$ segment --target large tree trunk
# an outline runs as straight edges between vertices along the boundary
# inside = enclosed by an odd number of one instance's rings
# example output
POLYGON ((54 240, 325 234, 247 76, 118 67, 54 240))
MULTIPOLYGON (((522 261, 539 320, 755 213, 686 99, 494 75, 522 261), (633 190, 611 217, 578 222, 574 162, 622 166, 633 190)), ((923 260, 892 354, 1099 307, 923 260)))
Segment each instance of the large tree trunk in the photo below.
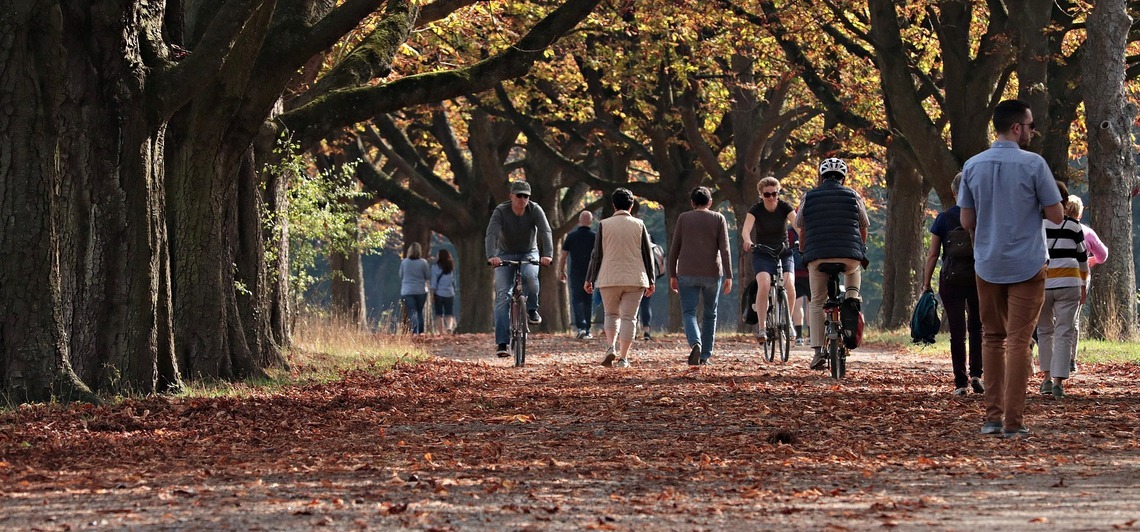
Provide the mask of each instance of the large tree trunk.
POLYGON ((153 23, 154 13, 130 4, 117 13, 89 12, 80 8, 64 12, 57 6, 21 2, 0 13, 0 33, 9 36, 8 46, 0 49, 6 67, 0 72, 1 104, 12 111, 0 132, 11 155, 0 168, 0 217, 20 223, 2 227, 0 250, 5 267, 0 275, 0 387, 17 400, 94 399, 80 377, 95 388, 115 393, 150 393, 178 388, 181 381, 172 357, 165 229, 163 225, 162 124, 152 124, 142 89, 146 74, 138 49, 142 25, 153 23), (77 377, 72 368, 76 360, 82 376, 77 377), (78 331, 70 346, 68 330, 78 331))
POLYGON ((494 283, 491 269, 487 264, 482 232, 450 236, 456 247, 457 255, 457 268, 460 274, 457 280, 460 306, 457 327, 459 332, 465 333, 484 332, 493 330, 494 283))
POLYGON ((888 195, 887 216, 885 227, 885 250, 882 298, 879 321, 883 328, 892 329, 908 323, 914 303, 917 299, 917 290, 925 256, 923 246, 924 209, 930 188, 924 182, 914 167, 892 148, 889 152, 887 176, 888 195))
POLYGON ((1135 275, 1132 248, 1132 222, 1129 195, 1135 181, 1134 147, 1131 131, 1137 109, 1127 101, 1124 93, 1125 67, 1125 49, 1130 22, 1126 0, 1103 0, 1096 4, 1088 22, 1089 32, 1085 47, 1083 89, 1086 108, 1091 217, 1091 224, 1111 251, 1107 263, 1094 269, 1090 319, 1090 337, 1117 340, 1136 337, 1135 275))

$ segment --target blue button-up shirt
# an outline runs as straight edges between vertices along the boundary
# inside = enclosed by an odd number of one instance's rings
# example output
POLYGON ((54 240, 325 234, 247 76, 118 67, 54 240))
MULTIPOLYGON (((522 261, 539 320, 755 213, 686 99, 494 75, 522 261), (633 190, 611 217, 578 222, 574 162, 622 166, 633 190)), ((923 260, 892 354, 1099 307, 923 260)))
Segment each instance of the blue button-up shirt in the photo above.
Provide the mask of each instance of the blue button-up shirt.
POLYGON ((1037 154, 1023 150, 1014 141, 994 141, 989 149, 969 159, 965 164, 957 203, 961 208, 975 209, 976 223, 974 244, 975 272, 985 281, 997 284, 1009 284, 1025 281, 1037 274, 1046 263, 1047 252, 1042 231, 1042 208, 1061 202, 1060 192, 1044 159, 1037 154))

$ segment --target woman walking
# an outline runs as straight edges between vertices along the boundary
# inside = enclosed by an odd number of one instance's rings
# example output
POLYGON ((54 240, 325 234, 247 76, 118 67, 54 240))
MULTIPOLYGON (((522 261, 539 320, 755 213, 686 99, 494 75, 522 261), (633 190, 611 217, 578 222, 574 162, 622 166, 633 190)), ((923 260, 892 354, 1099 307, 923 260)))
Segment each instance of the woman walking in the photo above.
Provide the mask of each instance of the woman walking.
POLYGON ((423 334, 424 328, 424 322, 423 309, 426 303, 427 289, 430 273, 429 263, 422 256, 421 245, 413 242, 408 248, 404 258, 400 265, 401 295, 405 307, 411 334, 423 334))
MULTIPOLYGON (((1039 346, 1039 366, 1045 377, 1039 391, 1044 395, 1050 395, 1059 399, 1065 396, 1063 381, 1070 376, 1070 363, 1076 340, 1076 315, 1086 296, 1086 282, 1088 274, 1087 254, 1083 229, 1080 222, 1069 216, 1065 216, 1059 225, 1047 220, 1043 221, 1048 252, 1047 275, 1045 283, 1045 297, 1037 327, 1039 346)), ((1061 181, 1056 182, 1062 198, 1062 206, 1066 211, 1069 196, 1067 186, 1061 181)))
POLYGON ((596 288, 601 293, 604 310, 604 329, 607 341, 607 349, 601 365, 611 367, 616 359, 618 367, 629 367, 628 355, 635 331, 637 314, 642 296, 651 296, 655 289, 655 274, 649 235, 642 221, 632 216, 630 211, 634 203, 633 193, 626 188, 619 188, 612 193, 612 203, 615 211, 612 216, 600 222, 584 288, 587 293, 593 294, 596 288))
POLYGON ((454 333, 455 329, 454 304, 454 297, 456 292, 454 262, 449 251, 441 248, 435 263, 431 266, 430 283, 435 320, 436 330, 439 334, 448 333, 454 333))

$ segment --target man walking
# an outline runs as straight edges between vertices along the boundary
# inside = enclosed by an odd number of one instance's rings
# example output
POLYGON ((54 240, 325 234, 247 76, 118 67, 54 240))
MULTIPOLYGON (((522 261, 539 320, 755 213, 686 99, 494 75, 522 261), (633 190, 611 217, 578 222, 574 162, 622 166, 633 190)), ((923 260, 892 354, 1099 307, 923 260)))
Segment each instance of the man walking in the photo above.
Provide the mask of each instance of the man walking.
POLYGON ((731 262, 728 247, 728 231, 727 222, 723 215, 710 209, 712 201, 710 189, 702 186, 694 188, 691 193, 691 210, 680 215, 677 221, 667 260, 671 289, 680 295, 684 330, 691 349, 688 360, 689 365, 705 365, 709 363, 714 341, 720 290, 723 281, 723 294, 731 292, 732 280, 731 262), (702 320, 698 329, 697 314, 698 299, 703 299, 702 320))
POLYGON ((566 236, 562 248, 563 254, 560 261, 559 273, 561 282, 567 283, 571 302, 571 315, 577 330, 577 339, 591 338, 592 310, 592 296, 583 289, 591 258, 591 253, 595 245, 596 232, 591 229, 593 214, 589 211, 582 211, 579 216, 579 226, 566 236))
POLYGON ((1030 340, 1044 301, 1047 253, 1042 230, 1042 215, 1057 225, 1063 220, 1060 192, 1042 156, 1023 150, 1029 145, 1034 129, 1033 114, 1026 102, 1006 99, 995 107, 992 122, 997 138, 989 149, 971 158, 965 163, 958 201, 962 226, 973 234, 975 266, 983 340, 982 349, 986 412, 981 434, 1002 434, 1007 437, 1024 437, 1029 432, 1023 421, 1030 352, 1030 340))
MULTIPOLYGON (((544 212, 540 206, 530 201, 531 187, 526 181, 515 181, 510 186, 511 198, 497 206, 493 212, 485 235, 485 251, 489 262, 494 268, 496 297, 494 310, 496 353, 500 358, 509 356, 507 345, 509 338, 509 309, 514 276, 513 267, 498 268, 504 260, 519 261, 539 261, 542 266, 551 265, 553 252, 552 232, 544 212)), ((527 309, 528 321, 533 324, 541 323, 542 319, 538 312, 539 296, 538 268, 532 264, 521 265, 527 297, 527 309)))

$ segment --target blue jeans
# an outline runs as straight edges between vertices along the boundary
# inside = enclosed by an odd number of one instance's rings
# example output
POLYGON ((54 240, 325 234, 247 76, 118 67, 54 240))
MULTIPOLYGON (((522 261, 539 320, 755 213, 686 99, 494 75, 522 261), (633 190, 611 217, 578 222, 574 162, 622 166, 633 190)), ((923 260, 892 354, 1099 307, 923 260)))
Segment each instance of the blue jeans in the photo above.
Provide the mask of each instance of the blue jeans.
POLYGON ((571 309, 573 322, 577 330, 582 331, 590 331, 592 325, 593 309, 593 296, 583 289, 585 277, 578 279, 571 277, 568 280, 571 299, 571 309))
POLYGON ((650 303, 652 297, 643 297, 640 302, 639 307, 639 316, 641 324, 644 328, 650 327, 652 323, 652 311, 650 303))
MULTIPOLYGON (((495 290, 496 294, 494 313, 496 344, 507 344, 510 340, 510 298, 513 294, 515 266, 502 266, 494 269, 495 290)), ((527 264, 522 267, 524 286, 527 298, 527 310, 538 310, 539 298, 538 266, 527 264)), ((539 257, 536 252, 521 254, 505 254, 498 256, 502 260, 526 260, 537 261, 539 257)))
POLYGON ((410 328, 411 334, 423 334, 425 325, 423 311, 428 294, 414 294, 402 295, 410 328))
POLYGON ((701 344, 701 360, 706 360, 710 358, 714 342, 719 298, 722 281, 722 277, 684 276, 678 276, 678 286, 682 309, 682 320, 685 332, 689 345, 701 344), (703 299, 702 320, 698 331, 697 310, 698 299, 703 299))

